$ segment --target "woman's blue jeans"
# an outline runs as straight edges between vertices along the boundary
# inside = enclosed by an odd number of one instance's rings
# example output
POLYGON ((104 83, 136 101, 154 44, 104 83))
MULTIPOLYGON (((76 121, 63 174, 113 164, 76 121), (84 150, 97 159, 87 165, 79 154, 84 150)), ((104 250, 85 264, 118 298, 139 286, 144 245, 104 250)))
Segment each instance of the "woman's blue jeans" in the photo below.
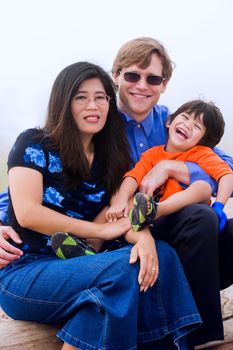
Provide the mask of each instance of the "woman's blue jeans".
POLYGON ((127 245, 119 250, 66 260, 61 260, 53 256, 27 254, 0 271, 0 304, 4 311, 14 319, 34 321, 49 324, 61 324, 61 328, 57 335, 61 340, 83 350, 130 350, 137 349, 137 344, 145 342, 151 342, 170 334, 178 349, 186 349, 186 335, 201 324, 201 320, 193 299, 179 260, 174 250, 164 242, 157 240, 156 245, 159 258, 159 276, 156 284, 145 293, 140 292, 137 280, 139 269, 139 262, 130 266, 129 261, 131 246, 127 245))

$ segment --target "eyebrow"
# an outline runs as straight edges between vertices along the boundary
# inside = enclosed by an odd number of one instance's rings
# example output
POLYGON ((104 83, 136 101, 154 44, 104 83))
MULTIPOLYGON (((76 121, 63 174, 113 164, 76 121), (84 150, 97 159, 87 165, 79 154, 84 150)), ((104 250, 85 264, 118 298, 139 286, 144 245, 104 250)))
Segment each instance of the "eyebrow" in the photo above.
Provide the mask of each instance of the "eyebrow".
MULTIPOLYGON (((87 94, 90 92, 85 90, 80 90, 79 92, 78 90, 76 94, 83 93, 87 94)), ((95 91, 94 94, 103 93, 101 94, 106 94, 106 92, 102 90, 100 91, 95 91)))

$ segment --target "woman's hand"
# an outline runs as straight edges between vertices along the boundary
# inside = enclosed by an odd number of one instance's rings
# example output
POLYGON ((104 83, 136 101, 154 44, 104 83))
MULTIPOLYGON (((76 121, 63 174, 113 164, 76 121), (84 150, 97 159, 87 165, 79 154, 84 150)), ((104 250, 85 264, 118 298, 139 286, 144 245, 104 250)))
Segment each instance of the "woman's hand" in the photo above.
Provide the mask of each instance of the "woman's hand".
POLYGON ((137 242, 133 247, 131 251, 130 260, 130 264, 134 264, 140 258, 140 268, 138 277, 138 281, 140 286, 140 291, 146 292, 148 288, 153 286, 156 281, 159 272, 158 259, 155 243, 155 241, 152 236, 148 228, 146 228, 140 231, 140 236, 137 242))
POLYGON ((109 223, 99 224, 96 225, 95 235, 93 235, 93 238, 98 238, 106 240, 110 240, 115 239, 123 235, 130 229, 131 229, 131 225, 129 219, 127 218, 122 218, 117 221, 118 222, 113 223, 109 223))
POLYGON ((23 252, 9 243, 8 240, 10 238, 15 242, 20 244, 22 242, 17 233, 9 226, 0 226, 0 269, 5 267, 10 263, 18 258, 23 255, 23 252))

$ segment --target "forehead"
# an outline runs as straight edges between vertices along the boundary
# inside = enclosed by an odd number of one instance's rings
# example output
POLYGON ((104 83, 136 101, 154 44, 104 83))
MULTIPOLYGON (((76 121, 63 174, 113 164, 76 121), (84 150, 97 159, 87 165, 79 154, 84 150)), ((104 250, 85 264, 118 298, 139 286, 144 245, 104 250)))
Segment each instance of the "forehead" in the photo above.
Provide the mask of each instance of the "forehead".
POLYGON ((201 112, 202 113, 195 111, 185 111, 180 114, 186 115, 195 120, 197 120, 202 123, 203 123, 203 113, 201 112))
POLYGON ((162 73, 163 67, 162 62, 159 56, 155 53, 153 53, 151 57, 151 61, 148 67, 146 68, 140 68, 140 63, 131 65, 126 68, 121 69, 126 72, 127 71, 132 71, 146 74, 150 74, 161 75, 162 73))
POLYGON ((99 78, 92 78, 84 81, 80 84, 77 91, 79 92, 83 91, 84 92, 105 92, 105 89, 102 83, 99 78))

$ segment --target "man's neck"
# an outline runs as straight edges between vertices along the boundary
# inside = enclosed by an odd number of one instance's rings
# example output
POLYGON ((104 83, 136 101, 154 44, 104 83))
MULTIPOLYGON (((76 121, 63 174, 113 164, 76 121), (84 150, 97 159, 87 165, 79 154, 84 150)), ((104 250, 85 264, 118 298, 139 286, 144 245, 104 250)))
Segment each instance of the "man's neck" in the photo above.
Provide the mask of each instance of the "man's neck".
POLYGON ((118 102, 118 110, 124 114, 125 114, 132 119, 139 123, 144 121, 147 117, 149 114, 150 113, 144 114, 137 114, 133 113, 125 108, 126 107, 122 105, 122 104, 118 102))

